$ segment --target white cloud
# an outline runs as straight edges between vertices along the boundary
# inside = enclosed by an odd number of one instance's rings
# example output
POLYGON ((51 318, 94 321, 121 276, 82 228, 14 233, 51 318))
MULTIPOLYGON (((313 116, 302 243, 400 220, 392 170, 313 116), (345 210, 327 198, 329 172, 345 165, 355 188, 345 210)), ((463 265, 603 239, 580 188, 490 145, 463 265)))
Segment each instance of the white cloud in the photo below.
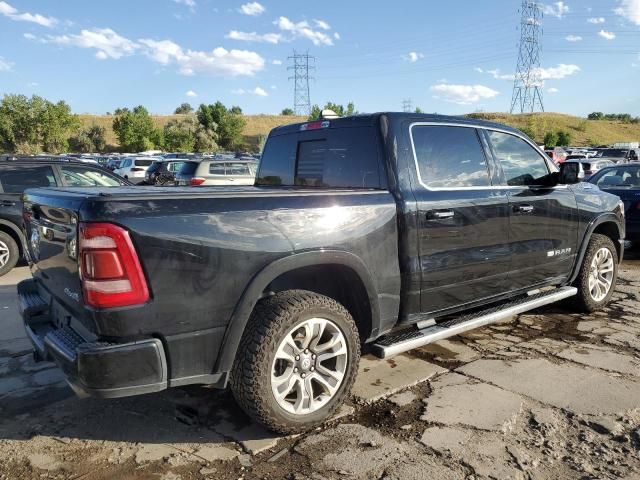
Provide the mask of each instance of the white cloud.
POLYGON ((49 36, 39 39, 42 43, 52 43, 56 44, 98 50, 95 54, 96 58, 103 60, 108 58, 115 59, 134 54, 138 47, 136 43, 118 34, 110 28, 97 28, 89 30, 83 30, 78 34, 54 36, 49 36))
POLYGON ((8 72, 12 70, 13 64, 14 63, 7 61, 9 60, 4 59, 4 57, 0 56, 0 72, 8 72))
POLYGON ((475 67, 474 70, 475 71, 478 73, 482 73, 484 72, 482 68, 478 67, 475 67))
POLYGON ((194 98, 198 96, 196 92, 192 90, 188 90, 185 94, 187 97, 191 97, 194 98))
POLYGON ((581 70, 579 66, 571 64, 559 64, 555 67, 545 68, 539 68, 536 73, 539 74, 541 80, 543 81, 551 79, 562 79, 568 76, 575 74, 581 70))
POLYGON ((587 19, 587 23, 596 24, 602 24, 606 21, 604 17, 592 17, 594 18, 589 18, 587 19))
POLYGON ((336 40, 340 40, 341 38, 340 34, 338 32, 334 32, 334 34, 333 35, 336 40))
POLYGON ((578 42, 583 40, 584 39, 580 36, 574 35, 569 35, 565 37, 566 40, 570 42, 578 42))
POLYGON ((49 17, 39 14, 34 14, 26 12, 21 13, 15 8, 6 2, 0 0, 0 14, 15 21, 21 21, 35 23, 42 26, 51 28, 57 24, 58 20, 53 17, 49 17))
POLYGON ((569 7, 562 1, 557 1, 550 5, 542 5, 542 9, 544 14, 550 16, 556 17, 561 19, 563 16, 569 12, 569 7))
POLYGON ((491 75, 492 75, 494 79, 503 80, 507 80, 512 81, 516 78, 514 74, 501 74, 499 69, 494 69, 492 70, 488 70, 485 72, 491 75))
POLYGON ((283 40, 282 35, 277 33, 259 34, 255 32, 244 32, 233 30, 232 29, 225 37, 230 39, 243 41, 256 42, 262 42, 266 43, 277 44, 283 40))
POLYGON ((254 88, 256 89, 251 90, 247 90, 240 88, 232 90, 231 93, 235 94, 236 95, 243 95, 248 94, 265 97, 269 94, 262 88, 258 86, 254 88))
POLYGON ((181 4, 187 6, 192 11, 194 11, 196 6, 196 1, 194 0, 172 0, 177 4, 181 4))
POLYGON ((616 38, 616 37, 615 33, 606 31, 604 30, 600 30, 598 33, 599 36, 607 40, 612 40, 616 38))
POLYGON ((614 10, 615 13, 625 18, 636 25, 640 25, 640 0, 621 0, 619 7, 614 10))
POLYGON ((28 83, 28 86, 31 87, 38 87, 39 85, 39 83, 37 82, 32 82, 28 83))
POLYGON ((307 21, 302 21, 297 23, 293 22, 286 17, 280 16, 274 23, 281 30, 290 33, 296 38, 304 38, 310 40, 314 45, 319 46, 321 45, 332 46, 333 42, 331 38, 328 34, 317 30, 313 30, 307 21))
POLYGON ((39 39, 33 34, 29 33, 25 33, 24 32, 23 37, 29 40, 35 40, 39 39))
POLYGON ((406 55, 402 55, 403 59, 410 62, 410 63, 414 63, 416 62, 420 59, 424 58, 424 54, 423 54, 419 52, 411 51, 413 52, 410 52, 406 55))
POLYGON ((443 84, 438 84, 430 87, 431 91, 436 93, 435 98, 440 98, 446 101, 462 105, 467 105, 479 102, 479 101, 496 97, 500 93, 490 88, 482 85, 465 85, 443 84))
POLYGON ((547 92, 553 94, 557 93, 560 91, 557 88, 553 87, 547 89, 547 92))
POLYGON ((253 16, 257 16, 265 12, 265 7, 257 2, 251 2, 244 4, 240 7, 239 11, 246 15, 253 16))
POLYGON ((184 48, 170 40, 164 40, 140 39, 136 42, 121 36, 109 28, 98 28, 90 30, 83 30, 78 34, 72 35, 48 36, 40 38, 31 35, 27 38, 44 43, 49 43, 97 50, 95 54, 96 58, 103 60, 108 59, 117 59, 139 53, 162 65, 174 65, 178 67, 178 72, 183 75, 191 75, 202 74, 214 76, 236 76, 240 75, 251 76, 264 69, 265 61, 258 53, 246 50, 227 49, 219 47, 209 51, 197 51, 184 48))
POLYGON ((319 20, 315 19, 314 22, 316 26, 317 27, 324 30, 330 30, 331 28, 329 24, 325 21, 323 20, 319 20))
POLYGON ((282 65, 283 62, 280 60, 275 59, 277 60, 272 60, 271 64, 272 63, 274 65, 282 65))

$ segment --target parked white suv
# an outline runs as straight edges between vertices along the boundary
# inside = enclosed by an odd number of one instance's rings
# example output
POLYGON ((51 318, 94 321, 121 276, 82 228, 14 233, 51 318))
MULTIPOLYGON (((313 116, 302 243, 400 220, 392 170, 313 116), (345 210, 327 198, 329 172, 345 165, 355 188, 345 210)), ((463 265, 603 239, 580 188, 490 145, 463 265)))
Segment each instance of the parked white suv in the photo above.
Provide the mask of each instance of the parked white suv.
POLYGON ((126 157, 120 161, 119 167, 113 171, 118 175, 134 183, 139 183, 144 182, 147 169, 151 166, 155 159, 151 157, 126 157))

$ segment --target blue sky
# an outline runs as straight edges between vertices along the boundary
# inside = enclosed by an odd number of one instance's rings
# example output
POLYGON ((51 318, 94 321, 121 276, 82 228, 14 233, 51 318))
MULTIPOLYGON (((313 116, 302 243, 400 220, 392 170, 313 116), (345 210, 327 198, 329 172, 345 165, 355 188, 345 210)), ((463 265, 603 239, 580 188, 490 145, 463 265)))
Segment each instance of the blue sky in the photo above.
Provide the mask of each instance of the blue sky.
MULTIPOLYGON (((360 0, 309 2, 283 0, 235 1, 209 0, 119 0, 102 1, 58 0, 0 0, 0 93, 39 94, 51 100, 65 99, 76 112, 104 113, 120 106, 146 105, 153 113, 170 113, 181 101, 196 104, 218 100, 241 106, 246 113, 277 113, 293 104, 293 86, 286 68, 293 49, 316 56, 315 80, 311 83, 311 103, 354 101, 359 111, 401 110, 405 97, 425 111, 454 114, 476 111, 508 111, 516 63, 520 1, 514 0, 474 0, 373 2, 360 0)), ((592 111, 623 112, 640 115, 640 0, 573 0, 544 3, 542 74, 545 110, 584 115, 592 111)))

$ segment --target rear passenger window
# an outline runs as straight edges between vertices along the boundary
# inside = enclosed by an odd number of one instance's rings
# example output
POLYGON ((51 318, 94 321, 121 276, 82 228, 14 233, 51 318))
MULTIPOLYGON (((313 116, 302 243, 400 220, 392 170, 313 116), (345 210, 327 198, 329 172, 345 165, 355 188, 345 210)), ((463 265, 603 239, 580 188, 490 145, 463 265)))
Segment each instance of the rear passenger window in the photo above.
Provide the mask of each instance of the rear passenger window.
POLYGON ((19 167, 4 167, 0 168, 0 184, 4 193, 21 193, 28 188, 45 187, 56 186, 53 170, 50 166, 21 166, 19 167))
POLYGON ((381 188, 381 178, 379 169, 378 142, 374 127, 359 127, 337 128, 287 134, 270 137, 266 144, 260 163, 257 185, 273 185, 336 188, 381 188))
POLYGON ((483 186, 489 186, 490 182, 486 159, 475 128, 440 126, 425 126, 419 125, 412 127, 412 135, 419 178, 422 185, 428 188, 451 188, 483 186))
POLYGON ((546 160, 529 144, 522 139, 514 135, 495 131, 488 131, 492 147, 495 155, 502 167, 507 185, 514 186, 544 185, 548 179, 549 171, 546 160))

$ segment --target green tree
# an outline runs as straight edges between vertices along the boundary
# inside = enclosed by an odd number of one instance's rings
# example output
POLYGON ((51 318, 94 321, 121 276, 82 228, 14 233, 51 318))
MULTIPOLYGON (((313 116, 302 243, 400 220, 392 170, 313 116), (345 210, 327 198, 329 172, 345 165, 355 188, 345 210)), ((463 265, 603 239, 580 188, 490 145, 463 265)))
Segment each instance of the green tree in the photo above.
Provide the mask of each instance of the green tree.
POLYGON ((237 106, 232 106, 229 110, 230 113, 238 115, 242 115, 243 112, 242 111, 241 107, 237 106))
POLYGON ((72 114, 68 105, 64 102, 53 103, 41 97, 35 95, 30 98, 23 95, 5 95, 0 103, 0 145, 3 150, 18 153, 37 153, 45 150, 52 153, 59 153, 65 151, 68 147, 68 139, 72 132, 78 129, 79 121, 77 116, 72 114))
POLYGON ((557 132, 553 131, 550 131, 545 134, 544 139, 543 141, 546 147, 555 147, 558 143, 558 136, 557 132))
POLYGON ((224 149, 230 150, 241 147, 242 141, 242 133, 246 123, 242 115, 235 113, 228 109, 219 101, 214 104, 207 105, 202 103, 197 112, 197 119, 206 131, 214 131, 217 135, 217 143, 224 149))
POLYGON ((151 149, 162 146, 162 132, 154 128, 153 120, 145 107, 141 106, 137 106, 131 111, 125 108, 116 110, 116 117, 113 122, 113 128, 122 149, 126 151, 137 152, 151 149))
POLYGON ((106 130, 104 127, 97 125, 93 125, 81 130, 69 139, 69 143, 71 151, 84 153, 103 152, 106 148, 106 130))
POLYGON ((601 120, 604 118, 604 114, 601 112, 593 112, 589 114, 587 118, 590 120, 601 120))
POLYGON ((558 131, 557 134, 558 139, 556 145, 559 146, 569 146, 571 143, 571 135, 569 132, 563 131, 558 131))
POLYGON ((420 114, 423 113, 422 109, 420 107, 416 107, 415 112, 416 114, 420 114))
POLYGON ((192 112, 193 112, 193 108, 190 104, 185 102, 180 105, 175 109, 174 114, 188 114, 192 112))
POLYGON ((172 120, 167 123, 164 128, 164 147, 167 151, 174 152, 190 152, 194 151, 196 140, 196 132, 199 125, 194 118, 188 118, 183 120, 172 120))
POLYGON ((289 108, 284 108, 281 113, 282 116, 293 116, 295 113, 293 109, 289 108))

